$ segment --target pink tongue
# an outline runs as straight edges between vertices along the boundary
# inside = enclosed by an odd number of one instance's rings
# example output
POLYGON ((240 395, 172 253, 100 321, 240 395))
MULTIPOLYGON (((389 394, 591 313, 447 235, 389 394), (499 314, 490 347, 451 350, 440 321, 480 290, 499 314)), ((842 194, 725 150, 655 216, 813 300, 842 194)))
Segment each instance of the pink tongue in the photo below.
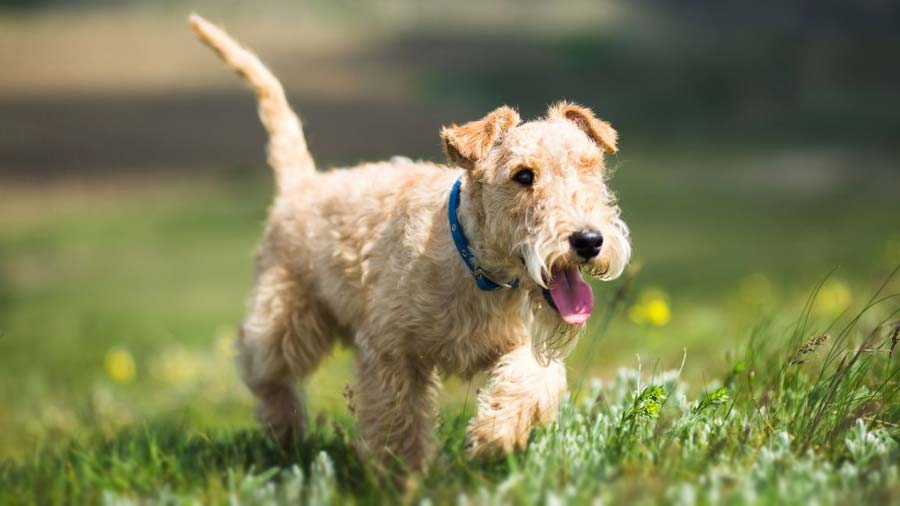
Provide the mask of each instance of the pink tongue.
POLYGON ((580 325, 585 323, 591 315, 594 301, 592 289, 582 278, 578 269, 573 266, 564 270, 553 272, 550 288, 550 294, 555 305, 564 321, 571 325, 580 325))

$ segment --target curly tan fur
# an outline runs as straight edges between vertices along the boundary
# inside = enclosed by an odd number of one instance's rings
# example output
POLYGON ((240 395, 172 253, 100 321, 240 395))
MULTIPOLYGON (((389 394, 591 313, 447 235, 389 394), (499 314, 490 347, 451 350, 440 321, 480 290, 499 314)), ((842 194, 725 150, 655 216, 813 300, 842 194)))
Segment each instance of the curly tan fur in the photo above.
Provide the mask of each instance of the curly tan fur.
POLYGON ((301 439, 304 429, 304 401, 294 382, 311 374, 338 338, 357 348, 359 381, 354 390, 357 416, 367 448, 377 459, 398 460, 411 469, 425 469, 432 454, 437 392, 441 376, 455 374, 468 378, 480 371, 491 370, 491 379, 478 398, 479 411, 468 427, 468 452, 471 457, 499 455, 525 445, 532 427, 553 421, 566 385, 563 358, 582 326, 565 324, 542 297, 555 269, 576 267, 604 280, 620 275, 630 257, 629 233, 606 181, 604 151, 615 151, 615 130, 584 108, 571 104, 555 105, 544 119, 521 123, 517 112, 504 106, 475 122, 447 127, 440 132, 453 167, 399 158, 342 170, 316 172, 299 123, 275 77, 250 53, 204 19, 193 16, 190 23, 199 36, 253 85, 260 102, 260 116, 270 135, 269 160, 279 182, 257 257, 254 287, 239 337, 240 363, 244 380, 259 402, 257 414, 276 438, 287 443, 301 439), (497 280, 521 279, 519 288, 480 291, 453 244, 448 223, 448 193, 455 180, 462 178, 459 218, 478 263, 497 280), (578 257, 566 241, 574 232, 586 229, 601 231, 605 240, 597 256, 586 261, 578 257), (522 166, 534 171, 535 184, 527 188, 512 180, 522 166))

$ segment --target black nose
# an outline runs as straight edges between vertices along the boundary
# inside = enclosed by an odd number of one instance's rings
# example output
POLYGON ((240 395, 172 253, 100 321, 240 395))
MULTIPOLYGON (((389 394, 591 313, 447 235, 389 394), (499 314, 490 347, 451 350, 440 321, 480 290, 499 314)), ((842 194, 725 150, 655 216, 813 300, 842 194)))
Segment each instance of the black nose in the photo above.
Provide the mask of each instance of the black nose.
POLYGON ((598 255, 601 249, 603 241, 602 235, 597 231, 581 231, 572 234, 569 238, 570 245, 581 258, 588 260, 598 255))

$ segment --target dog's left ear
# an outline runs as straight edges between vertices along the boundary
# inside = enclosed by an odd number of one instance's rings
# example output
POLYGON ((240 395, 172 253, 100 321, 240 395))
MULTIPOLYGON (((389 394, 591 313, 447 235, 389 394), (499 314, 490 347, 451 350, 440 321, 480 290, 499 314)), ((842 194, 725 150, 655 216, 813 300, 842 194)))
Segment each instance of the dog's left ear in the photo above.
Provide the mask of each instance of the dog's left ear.
POLYGON ((451 162, 469 170, 473 168, 476 162, 484 158, 493 146, 511 129, 520 123, 520 117, 514 109, 503 105, 491 112, 482 119, 459 125, 454 124, 450 126, 442 128, 441 135, 446 153, 451 162))
POLYGON ((607 122, 596 117, 590 109, 573 103, 564 102, 560 102, 550 107, 548 114, 548 118, 556 118, 565 119, 573 122, 607 153, 614 154, 618 152, 617 143, 618 134, 615 129, 607 122))

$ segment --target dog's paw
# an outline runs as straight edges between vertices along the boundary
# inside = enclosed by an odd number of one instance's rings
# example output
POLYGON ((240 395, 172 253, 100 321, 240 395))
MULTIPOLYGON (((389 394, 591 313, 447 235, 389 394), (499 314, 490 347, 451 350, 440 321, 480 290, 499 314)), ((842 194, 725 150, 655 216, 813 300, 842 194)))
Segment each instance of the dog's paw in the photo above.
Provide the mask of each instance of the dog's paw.
POLYGON ((291 389, 280 389, 260 400, 256 408, 256 415, 271 437, 283 448, 291 448, 302 440, 306 431, 306 416, 304 407, 291 389))
POLYGON ((292 449, 302 441, 306 431, 305 422, 302 418, 298 417, 296 419, 285 421, 275 424, 268 424, 266 428, 269 435, 282 449, 292 449))
POLYGON ((492 459, 504 456, 514 451, 525 447, 530 432, 529 427, 523 427, 514 420, 484 419, 475 418, 467 428, 465 449, 468 459, 492 459))

